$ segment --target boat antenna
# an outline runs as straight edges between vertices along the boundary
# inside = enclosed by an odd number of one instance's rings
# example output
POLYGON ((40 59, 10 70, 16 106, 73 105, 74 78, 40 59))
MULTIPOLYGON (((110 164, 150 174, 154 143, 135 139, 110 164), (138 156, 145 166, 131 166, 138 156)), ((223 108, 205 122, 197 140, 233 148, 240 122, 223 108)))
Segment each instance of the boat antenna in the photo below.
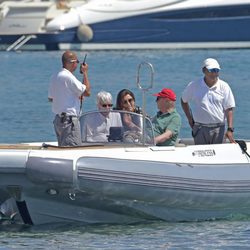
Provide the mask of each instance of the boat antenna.
MULTIPOLYGON (((80 110, 79 115, 80 117, 82 113, 83 99, 85 97, 81 96, 80 99, 80 110)), ((85 54, 84 59, 82 64, 85 64, 86 62, 87 54, 85 54)), ((83 73, 81 69, 81 66, 80 68, 80 74, 84 74, 83 73)))
POLYGON ((143 145, 145 145, 145 133, 146 109, 146 100, 145 95, 146 97, 146 92, 153 87, 154 77, 154 69, 152 64, 148 62, 143 62, 138 65, 137 76, 137 84, 138 88, 142 91, 142 104, 143 122, 143 145), (143 86, 141 82, 141 70, 144 66, 144 68, 147 67, 150 71, 150 78, 149 85, 147 86, 143 86))

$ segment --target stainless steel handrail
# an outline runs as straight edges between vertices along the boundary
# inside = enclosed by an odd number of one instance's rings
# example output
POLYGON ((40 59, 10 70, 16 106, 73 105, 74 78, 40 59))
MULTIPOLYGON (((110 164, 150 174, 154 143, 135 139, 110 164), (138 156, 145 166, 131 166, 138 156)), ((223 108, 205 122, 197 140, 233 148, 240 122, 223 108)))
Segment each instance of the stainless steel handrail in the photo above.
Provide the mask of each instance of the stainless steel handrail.
POLYGON ((152 88, 153 87, 154 79, 154 69, 152 64, 148 62, 143 62, 138 65, 137 76, 137 80, 136 82, 138 87, 142 92, 142 103, 143 121, 143 145, 145 145, 145 127, 146 121, 145 123, 146 117, 146 100, 145 95, 146 97, 146 92, 152 88), (141 76, 141 68, 144 67, 148 67, 150 71, 150 81, 148 86, 142 86, 140 78, 141 76))

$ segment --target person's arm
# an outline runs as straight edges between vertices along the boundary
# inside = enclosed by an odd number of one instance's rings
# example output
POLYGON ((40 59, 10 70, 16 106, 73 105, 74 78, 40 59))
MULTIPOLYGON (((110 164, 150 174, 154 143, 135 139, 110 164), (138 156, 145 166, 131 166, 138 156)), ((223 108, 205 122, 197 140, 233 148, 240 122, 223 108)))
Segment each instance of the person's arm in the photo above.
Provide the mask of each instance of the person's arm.
POLYGON ((169 140, 174 136, 176 135, 178 136, 181 126, 181 119, 179 115, 177 113, 175 116, 171 118, 171 121, 165 129, 165 132, 155 137, 155 141, 156 145, 162 143, 163 143, 169 140))
POLYGON ((49 102, 53 102, 53 91, 52 78, 50 80, 48 91, 48 100, 49 102))
POLYGON ((83 94, 83 96, 90 96, 91 93, 90 88, 90 83, 88 77, 88 64, 84 63, 86 64, 81 64, 81 70, 83 73, 83 79, 82 83, 86 86, 86 88, 83 94))
POLYGON ((155 137, 155 143, 156 145, 160 143, 162 143, 170 139, 173 135, 172 131, 167 129, 166 130, 163 134, 162 134, 158 136, 155 137))
POLYGON ((123 121, 127 127, 129 127, 131 130, 140 131, 140 128, 133 123, 132 118, 130 114, 123 114, 123 121))
POLYGON ((225 134, 225 135, 231 143, 236 143, 233 136, 233 108, 230 108, 226 110, 225 113, 227 119, 227 123, 228 125, 227 130, 225 134))
POLYGON ((194 122, 191 112, 190 113, 190 108, 188 103, 183 102, 182 97, 181 100, 181 105, 184 112, 188 120, 190 127, 193 128, 194 122))

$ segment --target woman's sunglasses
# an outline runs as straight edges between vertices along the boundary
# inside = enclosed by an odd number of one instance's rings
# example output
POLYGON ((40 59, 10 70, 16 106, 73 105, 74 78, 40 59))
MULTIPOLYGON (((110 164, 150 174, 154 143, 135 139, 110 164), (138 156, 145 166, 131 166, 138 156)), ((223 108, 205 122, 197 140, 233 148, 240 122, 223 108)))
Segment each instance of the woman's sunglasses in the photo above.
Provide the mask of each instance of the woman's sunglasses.
POLYGON ((125 100, 124 99, 123 104, 127 104, 130 103, 130 104, 135 101, 133 100, 135 99, 131 98, 127 100, 125 100))

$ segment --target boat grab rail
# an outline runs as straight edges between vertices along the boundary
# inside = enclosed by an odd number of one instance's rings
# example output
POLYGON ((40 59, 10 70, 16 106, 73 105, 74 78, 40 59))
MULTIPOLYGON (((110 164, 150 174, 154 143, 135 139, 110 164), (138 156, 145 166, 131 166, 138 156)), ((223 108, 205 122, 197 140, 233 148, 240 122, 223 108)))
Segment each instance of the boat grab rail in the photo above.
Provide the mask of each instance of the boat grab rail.
POLYGON ((154 79, 154 69, 152 64, 148 62, 142 62, 138 65, 136 83, 138 87, 142 92, 142 105, 143 123, 143 145, 145 145, 145 138, 146 130, 145 132, 146 116, 146 100, 145 95, 146 97, 146 92, 153 87, 154 79), (148 67, 150 71, 150 81, 148 86, 142 86, 141 79, 141 71, 142 67, 148 67))
POLYGON ((152 64, 148 62, 143 62, 138 65, 137 74, 137 84, 138 88, 145 92, 146 91, 147 91, 153 87, 154 79, 154 69, 152 64), (141 82, 140 78, 141 80, 141 69, 143 66, 147 66, 150 70, 150 84, 148 86, 144 87, 142 86, 141 82))

